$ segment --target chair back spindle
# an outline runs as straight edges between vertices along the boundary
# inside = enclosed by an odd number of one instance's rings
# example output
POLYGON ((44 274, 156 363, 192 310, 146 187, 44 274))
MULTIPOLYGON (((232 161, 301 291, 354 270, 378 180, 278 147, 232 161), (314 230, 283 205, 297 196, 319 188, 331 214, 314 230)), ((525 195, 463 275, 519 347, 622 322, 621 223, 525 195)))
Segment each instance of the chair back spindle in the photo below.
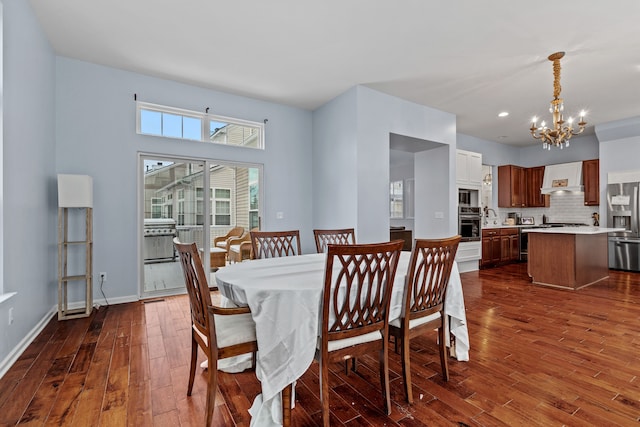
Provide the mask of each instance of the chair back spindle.
POLYGON ((353 228, 348 228, 344 229, 329 229, 325 230, 321 229, 313 229, 317 252, 318 253, 326 252, 327 246, 329 244, 340 244, 344 245, 356 243, 355 238, 355 232, 353 228))
POLYGON ((252 259, 258 259, 271 258, 287 256, 301 255, 301 250, 299 230, 293 230, 291 231, 251 231, 252 259))

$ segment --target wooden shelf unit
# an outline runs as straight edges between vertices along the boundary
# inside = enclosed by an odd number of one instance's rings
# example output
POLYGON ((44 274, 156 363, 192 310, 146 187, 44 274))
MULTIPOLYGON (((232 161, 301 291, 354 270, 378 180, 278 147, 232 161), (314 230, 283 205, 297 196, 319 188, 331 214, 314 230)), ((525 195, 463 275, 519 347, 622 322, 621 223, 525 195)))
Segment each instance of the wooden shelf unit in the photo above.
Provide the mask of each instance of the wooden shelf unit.
POLYGON ((58 211, 58 319, 63 320, 90 316, 93 306, 92 271, 92 208, 72 208, 60 207, 58 211), (84 240, 69 240, 69 209, 80 210, 85 209, 84 222, 85 227, 84 240), (69 308, 68 293, 68 288, 72 282, 82 282, 86 293, 84 307, 69 308), (70 255, 84 256, 84 271, 74 271, 75 274, 69 274, 68 260, 70 255))

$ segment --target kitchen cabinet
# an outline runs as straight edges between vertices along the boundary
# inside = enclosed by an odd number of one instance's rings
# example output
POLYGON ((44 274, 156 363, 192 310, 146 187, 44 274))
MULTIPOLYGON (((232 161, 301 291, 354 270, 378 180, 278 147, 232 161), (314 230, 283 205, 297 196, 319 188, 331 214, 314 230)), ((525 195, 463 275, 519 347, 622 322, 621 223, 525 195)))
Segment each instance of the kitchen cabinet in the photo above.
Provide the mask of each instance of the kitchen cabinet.
POLYGON ((519 260, 519 233, 517 228, 493 228, 482 230, 482 252, 481 267, 485 268, 515 262, 519 260))
POLYGON ((598 206, 600 202, 599 175, 599 159, 583 161, 582 169, 584 192, 584 206, 598 206))
POLYGON ((480 189, 482 185, 482 155, 479 153, 461 150, 456 150, 456 182, 458 187, 463 188, 480 189))
POLYGON ((500 230, 501 252, 501 257, 500 259, 502 263, 508 263, 515 262, 519 260, 519 233, 517 228, 503 228, 500 230))
POLYGON ((481 267, 497 265, 501 259, 501 252, 500 229, 486 229, 482 231, 482 252, 481 267))
POLYGON ((525 202, 527 207, 550 207, 550 196, 541 193, 540 189, 542 188, 545 168, 544 166, 526 168, 525 171, 526 198, 525 202))
POLYGON ((526 207, 526 201, 525 168, 513 165, 504 165, 498 167, 498 206, 510 208, 515 207, 526 207))

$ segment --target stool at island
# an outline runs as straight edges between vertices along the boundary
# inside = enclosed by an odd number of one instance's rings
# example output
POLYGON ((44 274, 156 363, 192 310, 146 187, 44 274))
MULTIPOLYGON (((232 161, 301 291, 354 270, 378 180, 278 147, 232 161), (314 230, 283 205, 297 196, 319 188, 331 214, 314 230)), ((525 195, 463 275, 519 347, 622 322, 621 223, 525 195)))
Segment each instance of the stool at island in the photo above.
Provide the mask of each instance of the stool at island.
POLYGON ((92 208, 93 204, 92 185, 92 177, 85 175, 76 175, 58 174, 58 319, 63 320, 90 316, 93 305, 92 274, 92 208))

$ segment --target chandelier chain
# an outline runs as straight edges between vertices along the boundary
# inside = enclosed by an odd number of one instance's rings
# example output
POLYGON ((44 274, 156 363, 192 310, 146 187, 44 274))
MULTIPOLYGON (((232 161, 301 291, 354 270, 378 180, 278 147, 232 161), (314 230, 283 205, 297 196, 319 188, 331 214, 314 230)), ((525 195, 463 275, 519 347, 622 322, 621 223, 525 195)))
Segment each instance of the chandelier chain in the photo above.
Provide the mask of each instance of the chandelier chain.
POLYGON ((559 98, 561 92, 560 77, 561 68, 560 59, 554 59, 553 61, 554 83, 554 98, 557 99, 559 98))

